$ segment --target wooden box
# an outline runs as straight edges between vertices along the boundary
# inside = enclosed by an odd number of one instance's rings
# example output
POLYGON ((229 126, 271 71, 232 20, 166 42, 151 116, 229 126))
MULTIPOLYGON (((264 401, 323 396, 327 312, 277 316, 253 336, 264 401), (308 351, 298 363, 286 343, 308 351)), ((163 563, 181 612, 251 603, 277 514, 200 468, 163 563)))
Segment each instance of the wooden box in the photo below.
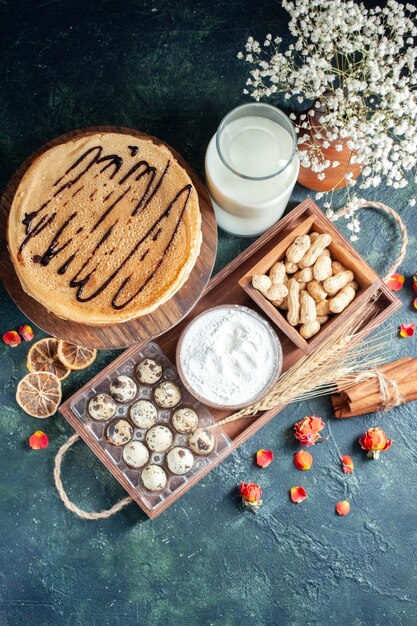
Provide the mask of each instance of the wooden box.
POLYGON ((358 253, 312 201, 308 200, 302 205, 304 210, 300 213, 294 211, 280 222, 281 226, 289 218, 287 226, 280 230, 280 235, 276 239, 276 245, 261 258, 247 271, 240 278, 239 283, 248 294, 276 325, 290 338, 292 342, 306 354, 313 352, 321 342, 329 338, 338 326, 350 317, 352 313, 381 288, 385 293, 389 293, 382 280, 358 253), (353 272, 359 287, 355 298, 342 313, 331 316, 316 335, 307 340, 302 337, 296 328, 290 325, 286 320, 285 313, 276 307, 261 293, 252 286, 252 277, 256 274, 268 274, 270 268, 275 262, 283 260, 287 249, 299 235, 309 234, 313 231, 331 234, 332 242, 329 247, 332 260, 338 261, 353 272))

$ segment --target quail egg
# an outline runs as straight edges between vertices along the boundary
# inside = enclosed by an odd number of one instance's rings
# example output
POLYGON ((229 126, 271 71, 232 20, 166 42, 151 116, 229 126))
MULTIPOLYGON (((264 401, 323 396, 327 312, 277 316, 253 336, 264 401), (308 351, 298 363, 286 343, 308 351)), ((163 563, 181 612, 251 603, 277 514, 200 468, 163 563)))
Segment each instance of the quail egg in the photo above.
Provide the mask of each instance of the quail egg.
POLYGON ((107 431, 107 437, 110 443, 117 446, 120 446, 125 444, 131 440, 133 435, 133 431, 132 427, 129 422, 123 419, 119 419, 121 420, 116 420, 109 424, 107 431))
POLYGON ((155 401, 160 407, 165 408, 172 408, 180 402, 181 398, 181 391, 179 387, 174 383, 170 381, 162 381, 156 388, 154 392, 154 397, 155 401))
POLYGON ((121 375, 111 382, 110 387, 110 393, 113 397, 113 398, 119 402, 127 402, 133 399, 137 392, 137 386, 135 382, 131 377, 125 375, 121 375))
POLYGON ((146 489, 150 491, 160 491, 164 489, 167 483, 167 477, 166 473, 162 467, 155 465, 149 465, 145 467, 141 474, 142 481, 146 489))
POLYGON ((146 435, 146 441, 148 446, 152 451, 157 452, 164 452, 171 446, 173 439, 173 435, 170 429, 165 426, 161 425, 156 425, 149 429, 146 435))
POLYGON ((167 453, 166 462, 167 460, 168 469, 174 474, 178 475, 182 475, 188 473, 191 469, 194 462, 194 458, 192 454, 188 449, 181 447, 174 447, 167 453))
POLYGON ((95 420, 100 421, 104 421, 109 419, 115 415, 117 407, 116 403, 113 398, 109 395, 104 393, 99 393, 90 399, 88 406, 88 411, 90 416, 95 420))
POLYGON ((214 450, 216 442, 215 436, 208 430, 202 428, 198 428, 190 435, 189 440, 189 446, 195 454, 203 456, 208 455, 214 450))
POLYGON ((136 374, 140 382, 146 384, 153 384, 159 381, 162 375, 162 366, 153 359, 147 358, 142 361, 137 365, 136 370, 136 374))
POLYGON ((131 441, 123 448, 123 452, 122 456, 125 463, 134 468, 139 468, 145 466, 149 459, 149 452, 145 445, 141 442, 137 441, 131 441))
POLYGON ((154 425, 157 420, 157 409, 150 401, 146 400, 140 400, 132 405, 130 408, 130 417, 133 423, 140 428, 147 429, 154 425))
POLYGON ((194 431, 198 425, 198 416, 196 412, 190 408, 184 407, 176 410, 172 417, 172 423, 177 432, 182 433, 186 433, 194 431))

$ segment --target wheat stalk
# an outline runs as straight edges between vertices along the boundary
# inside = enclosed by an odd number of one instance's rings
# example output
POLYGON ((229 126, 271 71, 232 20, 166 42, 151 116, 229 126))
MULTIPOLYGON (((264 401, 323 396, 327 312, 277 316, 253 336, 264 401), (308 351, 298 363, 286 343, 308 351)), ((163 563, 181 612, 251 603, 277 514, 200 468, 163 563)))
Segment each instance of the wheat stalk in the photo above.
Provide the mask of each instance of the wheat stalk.
POLYGON ((213 428, 250 416, 254 416, 259 412, 281 407, 287 404, 299 401, 333 393, 354 384, 353 376, 378 366, 387 360, 388 338, 389 330, 381 330, 365 341, 364 336, 365 332, 369 332, 369 325, 364 331, 363 326, 365 321, 376 327, 372 322, 372 312, 375 304, 367 302, 363 305, 346 321, 339 327, 338 332, 325 341, 311 354, 303 357, 282 375, 268 395, 256 403, 244 408, 233 414, 213 424, 213 428))

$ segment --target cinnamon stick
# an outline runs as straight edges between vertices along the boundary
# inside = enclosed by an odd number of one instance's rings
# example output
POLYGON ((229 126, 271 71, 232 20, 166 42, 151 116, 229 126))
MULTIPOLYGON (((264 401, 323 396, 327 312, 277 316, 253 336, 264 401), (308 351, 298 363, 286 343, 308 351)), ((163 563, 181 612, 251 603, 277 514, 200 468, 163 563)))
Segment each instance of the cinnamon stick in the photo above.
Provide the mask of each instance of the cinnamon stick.
MULTIPOLYGON (((399 365, 401 365, 412 360, 411 356, 408 356, 401 359, 381 365, 376 369, 381 372, 385 373, 395 368, 399 365)), ((346 389, 345 385, 349 379, 355 380, 356 375, 352 375, 342 380, 338 385, 338 392, 347 391, 353 388, 353 387, 349 387, 346 389)), ((355 385, 354 386, 356 389, 361 387, 364 388, 369 385, 371 385, 376 381, 372 380, 366 380, 362 382, 355 385)))
MULTIPOLYGON (((342 398, 347 400, 349 403, 366 400, 371 396, 379 395, 379 385, 377 379, 366 381, 364 381, 346 389, 341 392, 342 398)), ((410 359, 406 361, 399 363, 390 369, 385 369, 385 371, 379 368, 379 370, 386 374, 388 377, 399 385, 412 378, 416 377, 417 373, 417 359, 410 359)))
MULTIPOLYGON (((374 406, 378 407, 382 404, 380 392, 378 390, 376 393, 370 394, 363 397, 354 402, 348 402, 349 407, 351 411, 361 410, 365 407, 374 406)), ((402 398, 406 400, 407 397, 410 397, 417 392, 417 378, 416 376, 406 381, 398 382, 398 391, 402 398)))
MULTIPOLYGON (((335 417, 340 418, 346 418, 373 412, 384 408, 377 378, 360 382, 348 388, 343 389, 344 381, 340 385, 340 393, 332 395, 331 399, 335 417)), ((411 359, 411 357, 406 357, 390 363, 386 363, 378 368, 378 371, 382 372, 393 381, 397 383, 399 393, 405 403, 406 402, 417 400, 417 359, 411 359)))
MULTIPOLYGON (((374 404, 357 409, 352 409, 346 404, 339 405, 334 411, 334 416, 337 418, 342 419, 361 415, 375 412, 384 408, 380 403, 378 404, 374 404)), ((415 391, 404 398, 405 403, 417 400, 417 391, 415 391)))

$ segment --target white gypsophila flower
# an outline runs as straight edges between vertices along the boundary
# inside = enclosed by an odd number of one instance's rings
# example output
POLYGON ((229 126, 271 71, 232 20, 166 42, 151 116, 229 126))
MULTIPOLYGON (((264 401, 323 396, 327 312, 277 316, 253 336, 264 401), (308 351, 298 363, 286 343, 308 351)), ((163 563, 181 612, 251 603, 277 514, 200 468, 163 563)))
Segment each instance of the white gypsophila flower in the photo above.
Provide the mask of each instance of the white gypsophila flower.
MULTIPOLYGON (((350 150, 350 164, 360 167, 361 175, 357 187, 367 189, 378 186, 383 182, 396 189, 404 188, 409 180, 417 181, 417 74, 415 70, 417 55, 416 7, 410 3, 404 5, 394 0, 387 0, 385 5, 369 9, 353 0, 283 0, 282 5, 290 15, 289 30, 294 39, 285 52, 280 51, 281 38, 267 34, 263 48, 252 36, 248 38, 244 52, 239 53, 239 58, 244 59, 252 66, 245 91, 258 101, 279 92, 285 93, 284 98, 306 106, 306 111, 294 120, 301 131, 299 135, 301 162, 304 167, 310 167, 321 181, 325 176, 324 171, 329 167, 338 167, 339 161, 330 162, 325 152, 332 144, 337 152, 350 150)), ((347 176, 348 189, 357 184, 352 176, 347 176)), ((349 198, 349 205, 354 213, 355 196, 349 198)))

